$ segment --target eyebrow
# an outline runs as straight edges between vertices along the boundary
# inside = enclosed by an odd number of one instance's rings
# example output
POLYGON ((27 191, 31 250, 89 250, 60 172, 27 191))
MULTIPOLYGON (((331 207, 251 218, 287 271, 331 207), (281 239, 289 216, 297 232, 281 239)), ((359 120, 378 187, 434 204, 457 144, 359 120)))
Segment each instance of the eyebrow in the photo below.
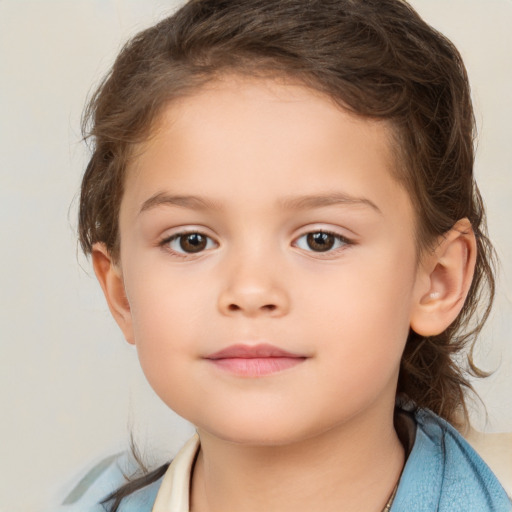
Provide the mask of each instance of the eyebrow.
POLYGON ((157 193, 145 201, 142 205, 139 214, 161 205, 176 206, 186 208, 200 210, 220 210, 221 208, 220 204, 209 199, 197 196, 187 195, 171 195, 163 193, 157 193))
POLYGON ((308 195, 286 198, 280 201, 281 207, 285 209, 295 209, 297 210, 324 207, 335 205, 356 205, 367 206, 376 211, 377 213, 382 214, 382 212, 376 204, 367 198, 357 197, 341 192, 335 192, 333 193, 308 195))
MULTIPOLYGON (((378 206, 373 202, 366 198, 357 197, 344 193, 338 192, 336 193, 317 194, 309 195, 288 197, 280 200, 279 204, 282 209, 300 210, 331 206, 336 205, 358 205, 367 206, 382 215, 382 213, 378 206)), ((157 193, 145 201, 142 205, 139 214, 161 205, 175 206, 198 210, 222 210, 220 203, 204 197, 189 195, 171 195, 164 193, 157 193)))

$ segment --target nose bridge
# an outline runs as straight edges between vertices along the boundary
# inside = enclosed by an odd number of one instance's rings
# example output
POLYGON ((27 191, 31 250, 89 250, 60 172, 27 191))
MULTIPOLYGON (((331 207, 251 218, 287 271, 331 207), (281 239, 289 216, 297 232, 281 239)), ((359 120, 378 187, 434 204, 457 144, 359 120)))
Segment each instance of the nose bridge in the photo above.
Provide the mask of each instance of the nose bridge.
POLYGON ((265 241, 262 237, 252 236, 250 240, 240 241, 231 247, 226 258, 223 262, 222 281, 219 297, 219 308, 223 314, 241 314, 249 316, 265 315, 278 316, 288 312, 290 303, 285 280, 280 262, 281 257, 279 248, 275 242, 265 241))

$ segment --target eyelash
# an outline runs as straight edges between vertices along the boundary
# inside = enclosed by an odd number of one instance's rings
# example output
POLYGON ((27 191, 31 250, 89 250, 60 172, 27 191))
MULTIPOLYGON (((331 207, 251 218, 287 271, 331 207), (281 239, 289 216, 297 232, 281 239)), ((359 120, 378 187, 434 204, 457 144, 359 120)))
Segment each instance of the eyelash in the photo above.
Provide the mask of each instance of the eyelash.
MULTIPOLYGON (((293 245, 304 251, 313 253, 320 257, 327 258, 345 249, 347 246, 354 245, 353 241, 339 234, 327 230, 317 229, 319 230, 310 231, 295 239, 293 245), (302 248, 298 245, 298 241, 311 235, 320 235, 318 234, 330 236, 334 238, 335 244, 337 241, 340 245, 334 248, 329 248, 324 251, 316 251, 309 249, 302 248)), ((199 231, 193 230, 191 231, 185 231, 174 234, 161 240, 158 245, 166 249, 174 255, 185 259, 193 257, 202 253, 212 248, 207 246, 212 242, 217 245, 212 238, 199 231), (202 249, 196 252, 191 252, 181 251, 174 249, 169 245, 172 243, 190 235, 198 235, 206 239, 206 246, 202 249)))
MULTIPOLYGON (((165 248, 174 255, 185 259, 193 257, 196 255, 200 254, 206 250, 211 249, 211 247, 208 247, 209 242, 213 242, 212 238, 199 231, 195 230, 185 231, 177 233, 171 236, 164 238, 160 243, 159 241, 159 246, 165 248), (195 252, 191 252, 179 251, 171 247, 170 244, 175 241, 179 241, 183 238, 192 235, 198 235, 206 239, 207 246, 203 249, 194 253, 195 252)), ((213 243, 217 245, 214 241, 213 243)))
POLYGON ((302 235, 295 240, 294 245, 303 250, 314 253, 316 257, 327 258, 337 254, 345 249, 349 246, 354 244, 353 241, 337 233, 326 230, 320 229, 307 232, 302 235), (320 235, 326 235, 334 239, 334 243, 338 242, 340 245, 334 248, 329 248, 324 251, 317 251, 305 249, 300 247, 298 243, 301 239, 309 237, 311 235, 320 235))

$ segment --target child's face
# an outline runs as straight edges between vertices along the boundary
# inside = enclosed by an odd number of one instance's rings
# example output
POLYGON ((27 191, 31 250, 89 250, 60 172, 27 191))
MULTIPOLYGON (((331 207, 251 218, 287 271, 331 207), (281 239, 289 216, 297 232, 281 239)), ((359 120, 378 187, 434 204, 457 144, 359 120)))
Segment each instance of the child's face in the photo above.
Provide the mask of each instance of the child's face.
POLYGON ((128 340, 136 344, 143 370, 154 389, 170 407, 205 431, 229 440, 272 444, 304 439, 351 423, 372 424, 391 417, 401 356, 408 333, 411 315, 420 294, 412 205, 406 192, 392 176, 393 160, 387 125, 350 116, 319 94, 302 87, 263 81, 226 78, 171 106, 163 113, 155 138, 148 143, 128 171, 120 215, 121 269, 128 301, 119 321, 128 340), (290 354, 286 358, 268 357, 272 353, 259 353, 261 357, 248 361, 235 352, 213 360, 212 356, 235 345, 250 346, 266 344, 290 354))

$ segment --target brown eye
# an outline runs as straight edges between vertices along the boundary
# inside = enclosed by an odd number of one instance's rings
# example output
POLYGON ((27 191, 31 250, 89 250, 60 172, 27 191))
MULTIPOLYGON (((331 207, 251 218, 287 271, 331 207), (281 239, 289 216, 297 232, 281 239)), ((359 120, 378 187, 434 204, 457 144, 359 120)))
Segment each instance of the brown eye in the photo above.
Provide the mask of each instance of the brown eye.
POLYGON ((312 231, 303 235, 296 239, 294 243, 295 246, 305 251, 318 253, 329 252, 334 252, 339 249, 342 249, 346 246, 353 244, 350 240, 339 234, 326 231, 312 231))
POLYGON ((216 245, 214 241, 209 237, 198 232, 191 232, 189 233, 178 233, 162 241, 160 245, 162 246, 166 246, 174 253, 181 255, 200 253, 201 252, 215 247, 216 245))
POLYGON ((180 247, 184 252, 191 253, 196 253, 201 251, 205 249, 207 245, 207 237, 204 236, 198 233, 192 233, 188 234, 182 235, 179 238, 179 243, 180 247))
POLYGON ((336 240, 335 236, 329 233, 321 232, 317 232, 315 233, 309 233, 306 238, 308 247, 312 250, 316 252, 324 252, 332 249, 334 245, 336 240))

